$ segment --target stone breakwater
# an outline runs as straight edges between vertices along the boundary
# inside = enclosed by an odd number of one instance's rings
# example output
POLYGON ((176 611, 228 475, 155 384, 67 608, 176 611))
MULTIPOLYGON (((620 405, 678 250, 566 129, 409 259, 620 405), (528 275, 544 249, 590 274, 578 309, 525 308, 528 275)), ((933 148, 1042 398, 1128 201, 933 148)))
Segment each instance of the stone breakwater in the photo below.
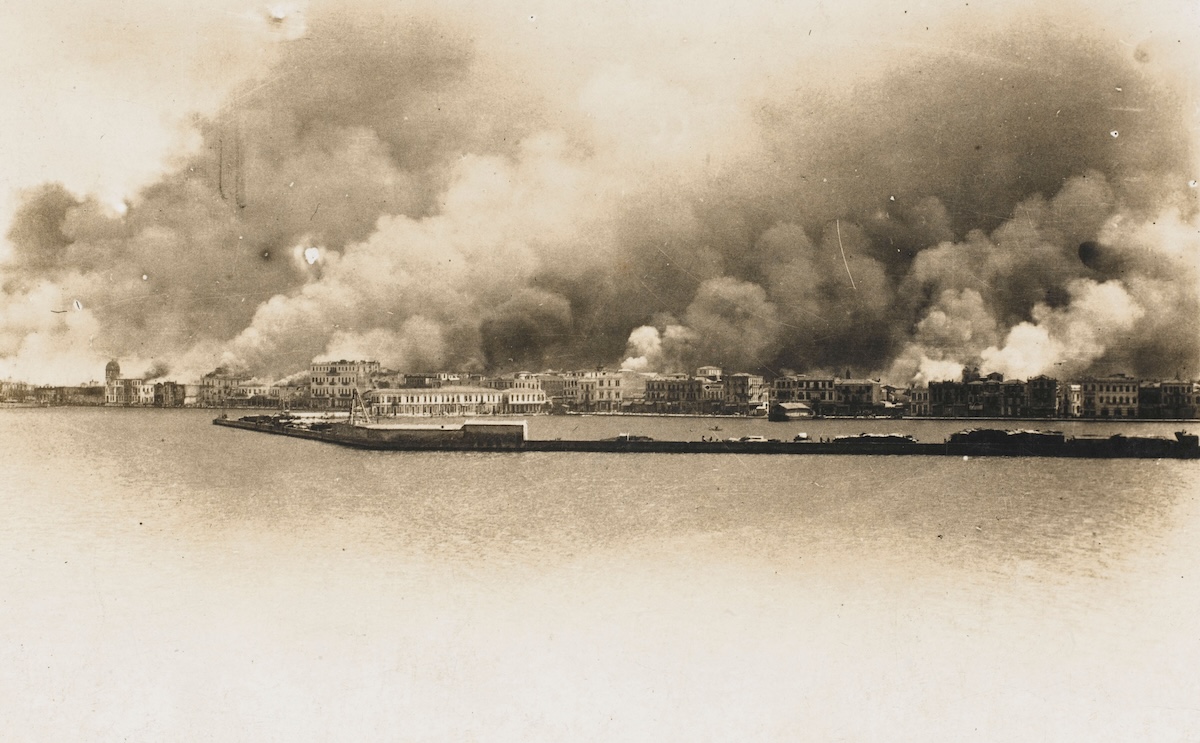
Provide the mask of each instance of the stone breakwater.
POLYGON ((528 439, 525 422, 470 421, 456 425, 432 425, 358 424, 345 421, 306 420, 282 415, 214 419, 213 424, 237 429, 313 440, 361 449, 404 451, 586 452, 601 453, 853 455, 940 456, 985 457, 1149 458, 1200 459, 1197 436, 1180 432, 1173 438, 1150 436, 1064 437, 1060 432, 972 430, 955 434, 943 442, 921 442, 902 434, 863 434, 856 436, 839 436, 815 441, 799 436, 790 441, 747 436, 739 439, 659 440, 633 434, 594 440, 553 439, 549 440, 528 439))

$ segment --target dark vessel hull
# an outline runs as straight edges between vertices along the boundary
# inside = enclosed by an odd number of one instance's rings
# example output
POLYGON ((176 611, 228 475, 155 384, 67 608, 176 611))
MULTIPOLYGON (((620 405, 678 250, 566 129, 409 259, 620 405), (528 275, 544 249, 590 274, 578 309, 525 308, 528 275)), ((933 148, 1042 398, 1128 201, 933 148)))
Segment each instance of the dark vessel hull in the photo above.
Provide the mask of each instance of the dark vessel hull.
POLYGON ((361 449, 400 451, 590 452, 595 453, 742 454, 942 456, 973 457, 1003 457, 1199 459, 1200 451, 1193 436, 1177 440, 1147 437, 1069 438, 1048 442, 1040 441, 954 442, 930 443, 906 440, 851 437, 821 441, 685 441, 647 440, 640 437, 622 437, 600 440, 530 440, 521 436, 465 432, 457 427, 420 431, 418 436, 405 429, 375 429, 344 423, 298 426, 259 416, 240 420, 220 418, 213 421, 217 425, 257 432, 295 437, 361 449))

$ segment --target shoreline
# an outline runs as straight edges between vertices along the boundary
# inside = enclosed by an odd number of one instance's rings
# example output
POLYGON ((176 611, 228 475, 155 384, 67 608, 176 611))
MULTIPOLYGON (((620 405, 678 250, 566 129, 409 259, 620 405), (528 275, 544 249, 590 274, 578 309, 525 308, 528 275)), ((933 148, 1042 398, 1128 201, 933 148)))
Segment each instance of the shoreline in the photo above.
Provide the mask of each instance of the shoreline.
MULTIPOLYGON (((823 420, 902 421, 906 420, 927 421, 942 421, 951 420, 967 423, 978 421, 982 423, 1066 424, 1085 423, 1174 423, 1179 424, 1200 423, 1200 418, 991 418, 975 417, 959 418, 928 415, 825 415, 789 420, 770 420, 764 415, 742 415, 735 413, 651 413, 577 412, 573 411, 568 413, 509 413, 422 415, 383 415, 379 420, 439 420, 457 418, 648 418, 715 420, 761 420, 765 423, 800 424, 823 420)), ((348 415, 347 409, 308 408, 294 407, 286 408, 251 406, 74 405, 61 403, 0 401, 0 409, 69 408, 102 408, 117 411, 244 411, 271 414, 288 412, 348 415)))

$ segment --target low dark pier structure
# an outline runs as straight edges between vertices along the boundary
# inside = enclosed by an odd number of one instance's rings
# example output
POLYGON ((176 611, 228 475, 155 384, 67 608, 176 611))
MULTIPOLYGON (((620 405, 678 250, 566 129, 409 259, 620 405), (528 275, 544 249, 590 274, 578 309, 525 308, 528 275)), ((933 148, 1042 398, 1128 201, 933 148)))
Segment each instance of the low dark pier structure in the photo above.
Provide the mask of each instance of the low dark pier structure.
POLYGON ((1200 459, 1198 436, 1180 431, 1174 438, 1151 436, 1068 437, 1059 432, 1020 430, 974 429, 956 433, 943 442, 921 442, 905 434, 864 434, 813 441, 802 434, 789 441, 747 436, 739 439, 663 440, 628 434, 598 440, 528 439, 526 421, 473 421, 447 425, 376 423, 294 416, 288 413, 231 419, 223 416, 212 421, 217 425, 263 433, 290 436, 363 449, 405 451, 588 452, 611 453, 853 455, 924 455, 982 457, 1140 458, 1200 459))

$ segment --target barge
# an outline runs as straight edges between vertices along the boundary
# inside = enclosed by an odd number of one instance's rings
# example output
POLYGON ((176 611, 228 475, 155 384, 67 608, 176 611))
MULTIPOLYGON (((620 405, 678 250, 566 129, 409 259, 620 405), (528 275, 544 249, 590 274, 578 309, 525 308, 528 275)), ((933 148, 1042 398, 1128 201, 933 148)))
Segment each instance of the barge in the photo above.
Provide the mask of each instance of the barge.
POLYGON ((454 451, 743 454, 876 455, 932 455, 970 457, 1141 458, 1200 459, 1200 441, 1196 435, 1179 431, 1174 438, 1151 436, 1068 437, 1059 432, 1019 430, 973 429, 953 434, 943 442, 921 442, 906 434, 865 434, 811 440, 803 433, 790 440, 766 439, 755 435, 736 439, 703 438, 695 441, 658 440, 645 436, 623 434, 612 438, 595 440, 529 439, 526 421, 469 420, 461 424, 427 425, 359 422, 353 418, 329 421, 285 414, 248 416, 233 420, 223 415, 212 422, 216 425, 262 433, 289 436, 362 449, 401 451, 454 451))

